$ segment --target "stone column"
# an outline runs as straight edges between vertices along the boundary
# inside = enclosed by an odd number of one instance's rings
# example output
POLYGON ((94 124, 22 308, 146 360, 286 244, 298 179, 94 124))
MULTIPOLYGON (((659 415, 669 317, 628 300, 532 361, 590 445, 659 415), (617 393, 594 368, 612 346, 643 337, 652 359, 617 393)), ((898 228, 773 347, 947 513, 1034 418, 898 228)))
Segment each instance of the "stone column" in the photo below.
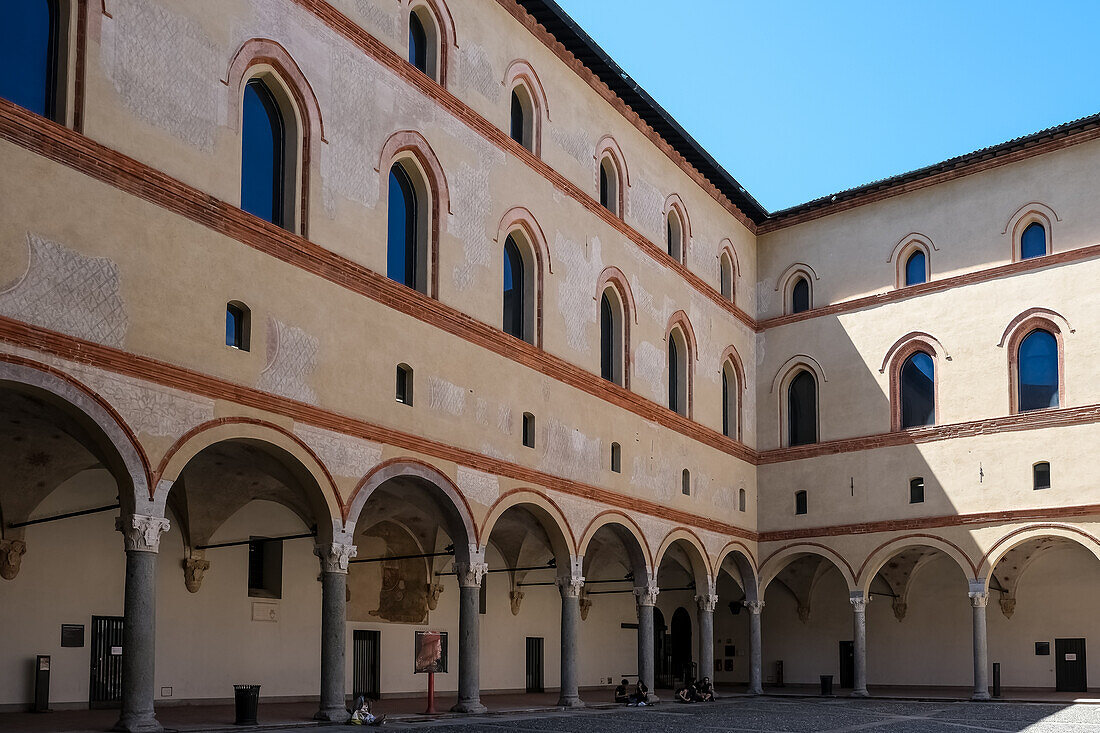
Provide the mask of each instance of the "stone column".
POLYGON ((856 697, 868 697, 868 692, 866 686, 866 605, 868 600, 861 591, 854 591, 849 595, 854 611, 853 620, 854 674, 854 686, 851 696, 856 697))
POLYGON ((315 546, 314 553, 320 558, 322 590, 320 695, 320 707, 314 718, 318 720, 344 723, 348 718, 346 703, 346 601, 348 565, 350 558, 355 556, 357 550, 354 545, 343 543, 331 543, 323 546, 315 546))
POLYGON ((698 606, 699 648, 699 670, 697 676, 699 680, 711 674, 714 662, 714 648, 713 615, 718 601, 713 582, 708 584, 710 593, 694 596, 698 606))
POLYGON ((484 713, 486 708, 480 701, 479 660, 479 606, 480 588, 487 566, 483 560, 483 554, 471 552, 471 560, 467 562, 456 562, 455 566, 460 588, 459 648, 458 685, 458 701, 451 711, 467 713, 484 713))
POLYGON ((984 588, 984 582, 973 583, 969 596, 973 611, 973 641, 974 685, 973 700, 990 700, 988 674, 988 661, 986 619, 986 609, 988 601, 988 593, 984 588))
POLYGON ((581 558, 571 558, 571 574, 567 576, 559 576, 557 580, 562 601, 561 610, 560 694, 558 705, 565 707, 583 707, 584 703, 580 700, 578 682, 577 639, 580 616, 579 598, 583 587, 584 579, 581 573, 581 558))
POLYGON ((748 609, 750 616, 750 663, 748 693, 752 695, 759 695, 763 693, 762 686, 762 648, 761 615, 764 605, 764 601, 743 601, 743 605, 748 609))
POLYGON ((126 556, 122 669, 121 713, 113 730, 131 733, 164 730, 155 717, 154 696, 156 570, 161 534, 169 529, 170 521, 162 517, 129 514, 116 518, 116 529, 123 533, 126 556))
POLYGON ((636 598, 638 615, 638 678, 647 685, 649 691, 649 702, 657 702, 658 699, 654 692, 654 608, 659 589, 655 581, 650 580, 645 586, 634 587, 633 592, 636 598))

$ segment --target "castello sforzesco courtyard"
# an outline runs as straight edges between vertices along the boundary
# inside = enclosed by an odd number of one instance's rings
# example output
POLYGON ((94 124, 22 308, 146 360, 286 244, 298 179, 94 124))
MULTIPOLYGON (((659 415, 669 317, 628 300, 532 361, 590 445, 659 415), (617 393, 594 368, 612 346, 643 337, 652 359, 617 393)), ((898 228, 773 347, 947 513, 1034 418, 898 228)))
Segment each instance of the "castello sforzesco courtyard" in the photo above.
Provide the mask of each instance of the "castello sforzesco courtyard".
MULTIPOLYGON (((740 155, 765 143, 708 131, 706 148, 576 21, 600 6, 536 0, 7 0, 0 12, 0 731, 211 730, 235 726, 343 726, 360 706, 392 727, 449 730, 1100 731, 1100 549, 1100 115, 1068 117, 1013 135, 959 138, 918 166, 858 169, 831 189, 783 154, 735 179, 740 155), (769 167, 795 203, 765 206, 753 196, 751 181, 769 167), (681 706, 692 690, 718 699, 681 706)), ((811 136, 821 119, 792 117, 737 91, 752 72, 730 63, 720 103, 693 113, 779 119, 811 136)), ((691 75, 676 53, 707 49, 681 40, 654 52, 664 69, 691 75)), ((673 4, 638 3, 632 21, 658 27, 673 4)), ((779 39, 777 27, 744 27, 737 35, 779 39)), ((984 114, 1013 119, 1015 99, 984 114)), ((1099 111, 1095 88, 1073 92, 1099 111)))

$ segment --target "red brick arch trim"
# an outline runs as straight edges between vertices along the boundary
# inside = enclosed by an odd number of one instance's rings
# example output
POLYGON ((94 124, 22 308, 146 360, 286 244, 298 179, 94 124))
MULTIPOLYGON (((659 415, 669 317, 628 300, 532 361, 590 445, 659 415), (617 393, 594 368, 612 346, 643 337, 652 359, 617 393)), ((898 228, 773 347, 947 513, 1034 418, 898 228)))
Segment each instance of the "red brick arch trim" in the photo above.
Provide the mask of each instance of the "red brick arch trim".
POLYGON ((610 159, 618 177, 617 186, 618 199, 616 217, 625 221, 626 216, 627 190, 630 185, 629 171, 626 162, 626 158, 614 137, 609 134, 603 136, 597 143, 594 154, 594 160, 596 164, 594 171, 596 192, 595 199, 599 201, 599 172, 601 163, 605 157, 610 159))
MULTIPOLYGON (((920 332, 914 332, 895 343, 887 357, 889 361, 891 420, 891 431, 902 431, 901 370, 907 359, 918 353, 927 353, 933 359, 933 402, 934 406, 933 425, 938 424, 940 411, 939 387, 941 379, 940 364, 941 357, 949 359, 936 339, 920 332)), ((917 428, 928 427, 922 425, 917 428)))
POLYGON ((263 38, 252 38, 242 44, 231 60, 222 83, 228 87, 228 118, 233 130, 240 134, 241 126, 241 101, 245 84, 251 77, 250 71, 257 66, 270 66, 291 96, 299 121, 301 171, 300 218, 296 228, 303 238, 308 238, 309 186, 312 160, 320 160, 320 143, 327 143, 320 107, 313 89, 298 65, 284 47, 274 40, 263 38))
POLYGON ((870 593, 870 584, 881 568, 898 553, 910 547, 923 546, 935 549, 955 560, 956 564, 965 575, 968 568, 972 574, 967 576, 967 580, 977 577, 978 568, 963 549, 955 543, 942 537, 924 533, 911 533, 892 538, 880 544, 869 553, 860 566, 856 578, 865 593, 870 593), (879 556, 886 548, 891 548, 891 553, 883 558, 879 556), (868 567, 875 560, 876 566, 868 567), (965 566, 959 561, 965 561, 965 566))
MULTIPOLYGON (((581 534, 581 538, 577 553, 582 556, 586 553, 590 544, 596 533, 605 526, 612 525, 620 525, 636 540, 636 549, 640 552, 647 574, 651 572, 655 577, 656 569, 653 564, 653 554, 640 527, 636 521, 619 509, 608 509, 600 512, 590 521, 581 534)), ((645 578, 635 577, 634 582, 636 586, 644 584, 645 578)))
POLYGON ((735 398, 736 404, 736 434, 730 437, 738 441, 742 440, 742 432, 743 399, 745 391, 745 371, 740 357, 734 346, 730 345, 724 350, 720 362, 720 369, 724 370, 727 363, 731 365, 737 381, 735 398))
POLYGON ((1009 377, 1009 412, 1014 415, 1019 413, 1018 385, 1019 369, 1019 347, 1023 340, 1035 330, 1045 330, 1052 334, 1056 340, 1058 368, 1058 406, 1050 410, 1067 407, 1065 375, 1064 338, 1063 326, 1073 333, 1064 317, 1051 310, 1034 307, 1014 318, 1005 331, 998 346, 1004 346, 1007 352, 1009 377))
POLYGON ((518 206, 510 209, 504 214, 499 224, 495 240, 502 249, 508 236, 513 232, 519 231, 527 242, 534 256, 535 282, 535 344, 539 349, 543 346, 544 296, 546 273, 552 273, 552 265, 549 247, 544 232, 530 211, 524 207, 518 206))
POLYGON ((754 575, 753 580, 756 580, 755 575, 758 573, 759 567, 754 554, 747 544, 738 540, 734 540, 729 542, 721 549, 716 558, 715 567, 716 573, 720 572, 727 556, 731 554, 739 555, 740 557, 744 558, 753 571, 754 575))
MULTIPOLYGON (((398 0, 402 10, 403 32, 399 37, 408 38, 408 29, 407 20, 408 14, 420 7, 425 7, 435 20, 437 33, 439 39, 438 78, 439 85, 446 88, 454 52, 458 47, 456 32, 453 18, 444 0, 398 0)), ((404 56, 407 60, 407 47, 404 56)))
POLYGON ((885 373, 887 365, 895 361, 895 356, 898 351, 911 342, 918 341, 925 343, 934 356, 943 356, 948 362, 952 359, 940 341, 928 333, 920 331, 913 331, 899 338, 888 350, 879 369, 879 373, 885 373))
POLYGON ((993 544, 983 556, 978 564, 978 572, 985 571, 983 579, 987 584, 997 565, 1009 550, 1025 541, 1039 537, 1061 537, 1074 540, 1079 544, 1100 557, 1100 539, 1086 531, 1073 525, 1058 523, 1039 523, 1018 528, 1003 537, 993 544), (1011 542, 1010 546, 1001 552, 996 552, 998 547, 1010 541, 1021 534, 1030 535, 1019 542, 1011 542), (1077 539, 1068 535, 1077 535, 1084 539, 1077 539))
POLYGON ((1054 253, 1054 222, 1061 222, 1060 218, 1052 208, 1041 202, 1033 201, 1023 205, 1010 217, 1002 233, 1004 235, 1011 233, 1012 262, 1021 261, 1021 241, 1024 230, 1032 223, 1039 223, 1044 227, 1046 238, 1046 256, 1054 253))
POLYGON ((524 59, 515 59, 509 64, 501 83, 509 94, 516 86, 521 85, 526 89, 532 101, 533 111, 532 153, 537 157, 541 157, 541 144, 544 122, 550 120, 550 113, 545 91, 540 79, 529 62, 524 59))
POLYGON ((732 271, 735 279, 741 275, 741 268, 735 247, 729 238, 723 238, 719 244, 719 258, 724 254, 728 255, 731 263, 732 271))
POLYGON ((829 546, 815 542, 799 542, 786 545, 775 550, 760 562, 761 580, 760 592, 762 596, 767 587, 782 569, 799 557, 806 555, 815 555, 823 558, 831 563, 841 574, 850 590, 856 590, 855 579, 856 573, 846 558, 829 546), (774 570, 767 565, 774 560, 787 560, 774 570), (765 575, 764 570, 770 571, 765 575))
MULTIPOLYGON (((578 555, 576 536, 559 504, 553 498, 537 488, 528 486, 509 490, 501 495, 491 506, 482 525, 478 531, 480 546, 486 546, 497 522, 505 512, 515 508, 534 508, 542 511, 564 541, 567 555, 578 555)), ((539 518, 548 534, 552 534, 544 521, 539 518)), ((567 558, 559 558, 559 563, 564 559, 568 562, 567 558)), ((560 569, 567 567, 559 564, 560 569)), ((555 538, 551 537, 551 545, 555 538)))
POLYGON ((902 238, 894 247, 886 262, 895 262, 895 286, 900 289, 907 286, 905 280, 907 262, 914 252, 922 252, 925 257, 925 282, 931 281, 932 252, 939 250, 933 241, 924 235, 914 232, 902 238))
POLYGON ((900 256, 904 250, 908 250, 910 245, 920 245, 922 250, 927 254, 933 251, 939 251, 939 249, 929 237, 917 232, 911 232, 903 237, 896 243, 887 259, 888 263, 901 259, 900 256))
POLYGON ((383 193, 388 191, 390 169, 395 162, 408 158, 414 161, 422 177, 430 199, 431 215, 428 235, 430 297, 438 299, 439 264, 439 241, 443 214, 451 215, 451 207, 447 179, 441 163, 428 142, 420 132, 412 130, 403 130, 393 133, 383 144, 376 169, 380 175, 380 200, 384 200, 383 193))
POLYGON ((609 287, 615 291, 622 307, 623 347, 622 363, 623 377, 623 387, 629 390, 632 361, 631 320, 636 326, 638 322, 637 309, 629 283, 625 275, 616 266, 607 266, 599 277, 595 294, 597 321, 599 325, 600 309, 600 298, 609 287))
POLYGON ((687 265, 692 235, 691 225, 686 206, 678 193, 672 193, 665 199, 663 210, 664 218, 667 223, 670 213, 675 212, 680 222, 681 234, 681 263, 687 265))
POLYGON ((683 526, 676 526, 666 534, 656 552, 654 559, 654 575, 659 580, 661 562, 667 553, 675 543, 680 542, 692 549, 684 551, 692 565, 691 569, 696 583, 696 592, 700 594, 706 593, 715 576, 710 557, 697 533, 690 528, 683 526))
POLYGON ((781 381, 786 381, 787 377, 799 369, 804 369, 810 371, 820 384, 828 381, 824 370, 820 363, 812 356, 800 353, 791 357, 780 366, 773 378, 769 393, 775 393, 780 385, 781 381))
POLYGON ((670 317, 664 339, 667 345, 669 339, 673 337, 673 332, 678 329, 682 334, 688 350, 685 361, 687 366, 686 383, 687 408, 685 416, 689 419, 693 419, 694 389, 694 376, 695 370, 694 366, 699 357, 696 337, 692 326, 685 311, 679 309, 670 317))

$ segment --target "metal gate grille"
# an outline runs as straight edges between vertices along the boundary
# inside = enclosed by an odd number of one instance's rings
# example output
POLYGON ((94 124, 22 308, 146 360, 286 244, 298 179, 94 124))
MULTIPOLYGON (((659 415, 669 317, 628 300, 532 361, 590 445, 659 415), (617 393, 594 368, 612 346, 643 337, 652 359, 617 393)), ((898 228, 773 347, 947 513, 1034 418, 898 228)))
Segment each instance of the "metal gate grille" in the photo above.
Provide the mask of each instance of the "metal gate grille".
POLYGON ((121 701, 122 671, 123 617, 112 617, 92 616, 91 643, 90 696, 89 701, 90 707, 113 707, 119 705, 121 701))
POLYGON ((526 692, 531 693, 540 693, 545 691, 543 678, 544 654, 543 637, 526 637, 526 692))
POLYGON ((380 696, 380 631, 374 630, 354 630, 353 635, 353 695, 356 699, 361 695, 370 699, 377 700, 380 696))

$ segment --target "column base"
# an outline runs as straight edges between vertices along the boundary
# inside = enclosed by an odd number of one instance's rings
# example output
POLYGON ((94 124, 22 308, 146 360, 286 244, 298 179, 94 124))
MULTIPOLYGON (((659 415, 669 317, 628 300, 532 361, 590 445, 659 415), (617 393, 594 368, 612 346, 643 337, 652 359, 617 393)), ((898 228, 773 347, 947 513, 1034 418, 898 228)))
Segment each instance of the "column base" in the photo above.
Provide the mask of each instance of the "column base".
POLYGON ((314 720, 330 722, 343 723, 347 722, 350 717, 350 713, 343 707, 335 707, 331 708, 321 708, 313 717, 314 720))
POLYGON ((464 701, 460 700, 451 708, 451 712, 471 714, 481 714, 487 712, 487 708, 477 700, 472 700, 464 701))
POLYGON ((755 688, 751 687, 747 690, 747 694, 752 695, 762 695, 763 693, 762 687, 757 687, 755 688))
POLYGON ((850 697, 865 698, 869 697, 869 692, 865 689, 860 690, 854 690, 850 693, 850 697))
POLYGON ((987 701, 992 699, 990 693, 987 691, 983 692, 976 692, 972 695, 971 700, 976 701, 987 701))
POLYGON ((563 697, 558 700, 557 705, 558 707, 571 708, 581 708, 585 707, 585 703, 578 697, 571 696, 569 697, 563 697))
POLYGON ((163 726, 156 720, 155 713, 148 713, 139 715, 123 714, 111 730, 126 733, 162 733, 164 730, 163 726))

